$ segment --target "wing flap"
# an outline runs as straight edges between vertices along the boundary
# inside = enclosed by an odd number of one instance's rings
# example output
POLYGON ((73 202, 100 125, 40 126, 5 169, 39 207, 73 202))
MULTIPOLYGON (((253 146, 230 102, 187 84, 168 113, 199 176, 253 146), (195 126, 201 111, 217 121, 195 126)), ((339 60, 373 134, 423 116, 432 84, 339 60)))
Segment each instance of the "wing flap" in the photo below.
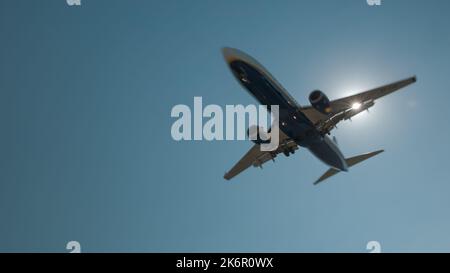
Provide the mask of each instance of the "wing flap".
POLYGON ((287 138, 285 138, 275 151, 261 151, 260 145, 254 144, 252 148, 232 167, 232 169, 225 174, 224 177, 227 181, 231 179, 243 171, 251 166, 257 167, 261 167, 266 161, 274 160, 279 153, 286 152, 291 153, 298 149, 298 146, 296 142, 287 138))

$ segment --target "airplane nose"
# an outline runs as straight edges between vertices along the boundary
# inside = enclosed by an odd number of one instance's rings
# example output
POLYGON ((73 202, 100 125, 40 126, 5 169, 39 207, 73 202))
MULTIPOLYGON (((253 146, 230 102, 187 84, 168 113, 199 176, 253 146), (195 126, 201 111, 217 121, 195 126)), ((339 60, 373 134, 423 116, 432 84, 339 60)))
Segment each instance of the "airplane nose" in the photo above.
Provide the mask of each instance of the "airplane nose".
POLYGON ((226 56, 230 54, 232 50, 232 48, 228 47, 224 47, 221 49, 224 56, 226 56))
POLYGON ((229 47, 225 47, 223 48, 222 49, 222 53, 227 63, 231 63, 232 61, 237 59, 238 52, 236 51, 238 50, 229 47))

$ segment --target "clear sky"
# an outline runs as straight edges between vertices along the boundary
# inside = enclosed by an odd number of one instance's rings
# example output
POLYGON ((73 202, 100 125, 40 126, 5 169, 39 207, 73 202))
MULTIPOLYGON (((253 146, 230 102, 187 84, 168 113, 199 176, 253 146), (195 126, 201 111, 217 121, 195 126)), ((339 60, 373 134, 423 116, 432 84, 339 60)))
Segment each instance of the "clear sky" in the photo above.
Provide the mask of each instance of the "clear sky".
POLYGON ((106 251, 184 252, 223 251, 251 252, 366 252, 367 241, 378 240, 384 252, 450 251, 450 185, 448 161, 450 150, 450 91, 450 16, 450 1, 383 0, 380 7, 369 7, 365 0, 257 1, 168 1, 82 0, 81 7, 70 7, 62 0, 35 1, 27 0, 1 0, 0 8, 0 251, 41 251, 64 252, 67 241, 80 241, 83 252, 106 251), (318 186, 311 185, 328 168, 305 149, 288 159, 281 156, 262 170, 252 168, 231 182, 223 181, 223 175, 252 145, 248 142, 174 142, 170 134, 172 107, 177 104, 193 105, 193 96, 202 96, 205 104, 250 104, 256 101, 233 79, 219 51, 224 45, 239 48, 258 59, 301 104, 307 104, 308 93, 318 88, 334 99, 414 75, 419 76, 416 84, 377 102, 371 111, 341 125, 335 133, 344 154, 349 156, 381 149, 385 152, 318 186))

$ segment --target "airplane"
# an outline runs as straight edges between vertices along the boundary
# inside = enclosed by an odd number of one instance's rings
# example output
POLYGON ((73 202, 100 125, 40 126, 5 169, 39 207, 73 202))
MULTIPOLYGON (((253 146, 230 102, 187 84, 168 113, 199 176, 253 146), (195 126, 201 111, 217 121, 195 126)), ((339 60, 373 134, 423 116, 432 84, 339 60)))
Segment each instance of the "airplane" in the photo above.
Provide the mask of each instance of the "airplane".
MULTIPOLYGON (((228 181, 251 166, 262 168, 263 163, 274 159, 281 153, 288 157, 301 147, 307 149, 320 160, 330 167, 323 175, 314 182, 314 186, 341 172, 348 172, 349 168, 359 163, 384 152, 384 150, 358 155, 346 159, 338 147, 335 138, 331 139, 329 135, 339 122, 351 119, 354 116, 374 106, 376 100, 418 81, 415 76, 364 92, 335 100, 331 100, 320 90, 312 91, 309 96, 309 101, 311 105, 302 107, 265 68, 252 57, 237 49, 227 47, 222 49, 223 56, 233 75, 244 88, 262 105, 267 105, 270 112, 270 105, 279 105, 279 147, 273 151, 261 151, 260 146, 263 142, 259 136, 255 138, 253 147, 223 176, 228 181)), ((257 134, 265 134, 270 136, 270 129, 265 132, 263 128, 256 128, 257 134)))

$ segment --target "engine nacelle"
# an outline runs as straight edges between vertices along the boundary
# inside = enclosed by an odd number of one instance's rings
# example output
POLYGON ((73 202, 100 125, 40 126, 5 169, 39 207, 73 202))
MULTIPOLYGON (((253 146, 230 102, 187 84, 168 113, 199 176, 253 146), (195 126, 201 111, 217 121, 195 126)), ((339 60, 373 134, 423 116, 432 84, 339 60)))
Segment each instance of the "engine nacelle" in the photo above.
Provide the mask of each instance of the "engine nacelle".
POLYGON ((330 103, 330 101, 326 95, 323 92, 319 90, 314 90, 316 91, 311 92, 309 96, 309 100, 313 108, 314 108, 318 111, 324 114, 328 114, 332 111, 330 103))
POLYGON ((247 134, 250 140, 256 144, 261 144, 270 143, 270 135, 268 132, 267 133, 263 127, 259 127, 256 125, 252 125, 254 126, 250 126, 247 131, 247 134))

